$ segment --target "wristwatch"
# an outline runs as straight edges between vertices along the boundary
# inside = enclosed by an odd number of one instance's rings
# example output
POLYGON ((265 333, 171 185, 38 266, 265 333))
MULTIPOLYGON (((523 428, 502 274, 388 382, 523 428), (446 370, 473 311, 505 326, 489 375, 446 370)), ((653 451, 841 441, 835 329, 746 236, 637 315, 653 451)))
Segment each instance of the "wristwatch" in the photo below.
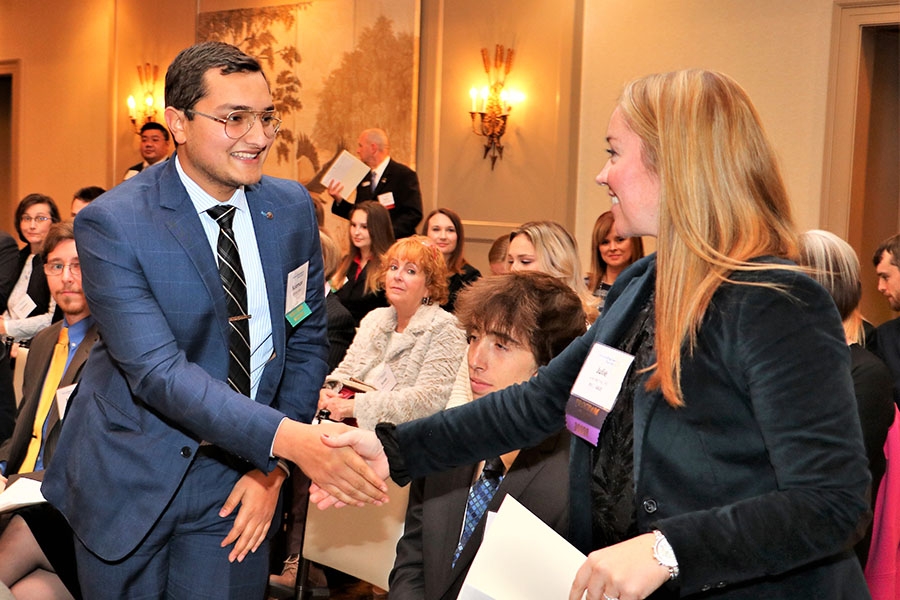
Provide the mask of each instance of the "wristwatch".
POLYGON ((655 540, 653 548, 653 555, 659 564, 669 570, 669 580, 675 580, 679 574, 678 562, 671 546, 662 532, 658 530, 654 530, 655 540))

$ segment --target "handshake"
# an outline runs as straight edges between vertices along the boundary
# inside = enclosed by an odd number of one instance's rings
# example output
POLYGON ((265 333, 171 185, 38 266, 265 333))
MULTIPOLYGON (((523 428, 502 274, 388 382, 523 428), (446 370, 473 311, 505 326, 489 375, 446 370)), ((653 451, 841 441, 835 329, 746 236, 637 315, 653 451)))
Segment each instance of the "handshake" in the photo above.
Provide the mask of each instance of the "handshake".
POLYGON ((321 510, 332 506, 340 507, 349 504, 361 506, 367 503, 382 504, 388 502, 386 479, 389 474, 388 462, 381 443, 373 431, 363 430, 332 422, 310 425, 285 419, 275 437, 273 451, 276 456, 292 461, 312 480, 310 498, 321 510))

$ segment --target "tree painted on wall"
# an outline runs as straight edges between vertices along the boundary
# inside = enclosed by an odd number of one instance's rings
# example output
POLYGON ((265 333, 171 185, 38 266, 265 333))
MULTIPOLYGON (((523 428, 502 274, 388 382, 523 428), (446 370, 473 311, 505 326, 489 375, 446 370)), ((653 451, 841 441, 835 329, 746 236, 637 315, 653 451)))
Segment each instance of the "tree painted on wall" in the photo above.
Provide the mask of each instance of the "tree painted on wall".
MULTIPOLYGON (((202 41, 215 40, 233 44, 261 62, 269 80, 274 106, 283 116, 302 110, 303 106, 300 96, 302 85, 295 68, 302 60, 296 45, 288 44, 273 33, 273 27, 278 26, 288 31, 294 29, 298 11, 308 9, 313 2, 309 0, 291 5, 201 13, 199 17, 197 37, 202 41)), ((284 123, 275 140, 274 147, 278 163, 306 156, 318 170, 319 166, 318 156, 307 135, 295 132, 284 123)))
POLYGON ((390 135, 392 155, 402 162, 409 162, 412 152, 413 87, 415 83, 414 40, 412 35, 407 33, 394 34, 392 20, 381 15, 373 26, 363 29, 355 49, 344 54, 340 66, 328 75, 322 94, 313 135, 313 139, 319 148, 339 148, 343 145, 355 149, 359 132, 376 126, 383 129, 390 135))

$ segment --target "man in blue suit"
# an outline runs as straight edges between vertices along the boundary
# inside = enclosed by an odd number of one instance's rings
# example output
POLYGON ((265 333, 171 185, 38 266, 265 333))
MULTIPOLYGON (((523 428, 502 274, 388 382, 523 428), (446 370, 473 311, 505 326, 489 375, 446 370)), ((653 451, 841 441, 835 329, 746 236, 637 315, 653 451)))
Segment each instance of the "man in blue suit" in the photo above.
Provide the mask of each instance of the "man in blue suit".
POLYGON ((231 45, 208 41, 180 52, 166 74, 166 122, 179 149, 173 158, 95 200, 77 216, 75 227, 85 292, 102 337, 88 361, 43 488, 46 498, 64 514, 75 532, 78 569, 84 597, 93 599, 135 597, 262 598, 267 578, 268 535, 287 470, 275 457, 291 460, 316 481, 351 492, 344 497, 351 502, 383 497, 373 473, 359 460, 329 461, 319 427, 301 424, 311 419, 327 368, 323 269, 314 210, 308 192, 297 183, 262 176, 262 166, 280 124, 260 63, 231 45), (227 265, 239 278, 241 292, 219 271, 227 265))

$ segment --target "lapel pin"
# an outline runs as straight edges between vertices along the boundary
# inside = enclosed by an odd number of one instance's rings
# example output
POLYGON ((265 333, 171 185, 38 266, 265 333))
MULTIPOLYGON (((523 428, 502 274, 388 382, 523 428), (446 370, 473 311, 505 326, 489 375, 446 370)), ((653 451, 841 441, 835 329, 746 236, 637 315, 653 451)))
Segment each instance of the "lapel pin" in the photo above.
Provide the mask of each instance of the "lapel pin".
POLYGON ((273 219, 273 213, 269 211, 266 211, 262 213, 266 218, 270 220, 273 219))

